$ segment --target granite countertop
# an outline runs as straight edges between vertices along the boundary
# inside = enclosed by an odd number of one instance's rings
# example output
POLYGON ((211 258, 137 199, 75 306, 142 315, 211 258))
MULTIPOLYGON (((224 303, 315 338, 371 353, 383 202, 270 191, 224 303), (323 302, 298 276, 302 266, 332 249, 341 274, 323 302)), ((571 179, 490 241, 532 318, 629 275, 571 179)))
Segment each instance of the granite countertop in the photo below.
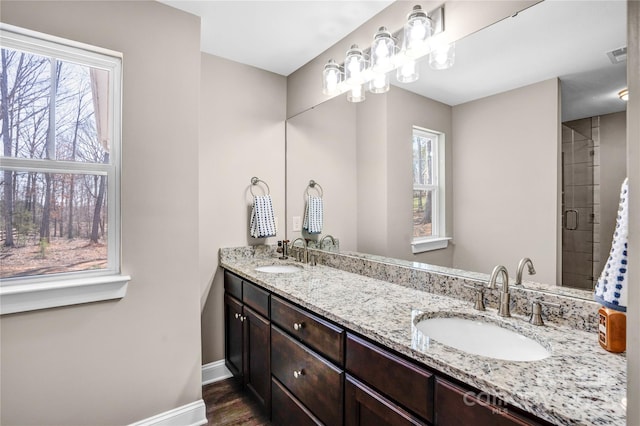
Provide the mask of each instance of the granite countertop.
POLYGON ((600 347, 595 333, 547 323, 542 327, 530 325, 524 317, 515 315, 511 318, 502 318, 489 306, 485 312, 475 311, 470 302, 430 293, 321 265, 313 266, 295 263, 301 267, 300 273, 278 274, 254 271, 257 266, 293 262, 280 260, 275 256, 249 256, 236 254, 232 256, 221 256, 220 266, 343 326, 413 359, 550 422, 565 425, 624 425, 626 417, 626 356, 609 353, 600 347), (552 355, 546 359, 530 362, 505 361, 466 353, 423 337, 413 326, 414 322, 426 316, 452 316, 484 317, 489 321, 517 331, 536 340, 552 351, 552 355))

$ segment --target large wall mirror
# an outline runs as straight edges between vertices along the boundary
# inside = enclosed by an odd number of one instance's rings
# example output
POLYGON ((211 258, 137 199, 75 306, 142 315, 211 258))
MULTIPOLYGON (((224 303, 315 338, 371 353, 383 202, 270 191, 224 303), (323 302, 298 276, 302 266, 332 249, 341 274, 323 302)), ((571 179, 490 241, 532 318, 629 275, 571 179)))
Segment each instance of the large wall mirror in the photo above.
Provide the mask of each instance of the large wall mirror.
POLYGON ((513 273, 521 257, 531 257, 538 273, 530 281, 584 289, 583 297, 588 298, 609 251, 614 226, 620 186, 626 174, 626 104, 616 93, 626 86, 626 18, 626 1, 545 1, 456 42, 456 64, 449 70, 434 71, 425 63, 420 63, 420 80, 410 84, 395 83, 385 95, 368 94, 364 102, 352 105, 341 95, 287 120, 287 237, 291 240, 304 235, 290 224, 303 215, 305 189, 311 179, 322 185, 324 202, 324 236, 328 233, 340 239, 341 251, 354 251, 488 274, 496 264, 503 264, 513 273), (415 220, 412 160, 412 125, 444 134, 445 191, 442 202, 445 208, 446 232, 452 239, 446 248, 413 254, 411 245, 415 220))

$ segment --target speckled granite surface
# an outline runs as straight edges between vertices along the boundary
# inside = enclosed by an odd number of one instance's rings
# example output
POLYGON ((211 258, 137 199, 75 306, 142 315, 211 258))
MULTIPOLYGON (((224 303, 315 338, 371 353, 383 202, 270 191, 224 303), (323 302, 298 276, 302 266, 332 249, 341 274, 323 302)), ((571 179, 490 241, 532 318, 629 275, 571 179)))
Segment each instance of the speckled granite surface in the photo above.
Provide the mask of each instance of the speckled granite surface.
MULTIPOLYGON (((504 319, 497 316, 494 303, 489 300, 487 312, 474 311, 469 301, 430 292, 408 285, 393 284, 388 278, 397 278, 392 270, 378 266, 380 270, 367 274, 357 274, 333 267, 304 265, 300 272, 289 274, 274 274, 254 271, 256 266, 293 262, 279 260, 272 247, 259 246, 254 248, 220 249, 221 266, 333 321, 416 360, 555 424, 570 425, 625 425, 625 411, 622 401, 626 393, 626 358, 622 355, 610 354, 599 347, 595 333, 559 325, 550 319, 544 327, 533 326, 515 309, 513 318, 504 319), (413 326, 414 322, 425 316, 439 316, 443 315, 480 316, 496 324, 519 331, 551 349, 552 355, 544 360, 529 362, 504 361, 465 353, 426 338, 413 326), (382 273, 384 280, 372 278, 376 273, 382 273)), ((432 274, 428 285, 446 292, 443 287, 452 285, 441 276, 432 274)), ((316 253, 322 262, 330 259, 316 253)), ((365 268, 374 269, 376 265, 366 263, 365 268)))

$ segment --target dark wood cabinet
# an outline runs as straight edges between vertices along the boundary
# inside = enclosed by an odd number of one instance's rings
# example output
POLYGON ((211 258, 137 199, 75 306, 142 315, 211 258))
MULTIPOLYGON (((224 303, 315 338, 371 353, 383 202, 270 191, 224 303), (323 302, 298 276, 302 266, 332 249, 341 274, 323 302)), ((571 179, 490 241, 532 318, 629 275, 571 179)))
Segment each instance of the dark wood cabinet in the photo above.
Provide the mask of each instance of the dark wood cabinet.
POLYGON ((371 386, 381 393, 429 422, 433 422, 433 397, 434 375, 430 372, 393 354, 386 350, 350 333, 347 335, 346 352, 346 368, 348 372, 371 386))
POLYGON ((439 426, 455 426, 471 424, 481 426, 524 426, 548 424, 547 422, 539 422, 535 420, 523 417, 503 402, 485 393, 477 392, 470 389, 437 377, 435 389, 435 401, 436 409, 435 424, 439 426))
POLYGON ((345 426, 397 426, 428 425, 428 424, 374 390, 347 374, 345 388, 345 426))
POLYGON ((270 327, 270 322, 268 318, 269 293, 247 282, 232 274, 225 272, 225 294, 224 298, 225 326, 225 364, 230 371, 269 413, 271 408, 270 327), (259 314, 266 311, 266 317, 259 314), (235 298, 240 297, 242 301, 235 298))
POLYGON ((314 426, 324 424, 316 417, 299 401, 276 379, 272 377, 272 405, 274 408, 272 411, 272 426, 314 426))
POLYGON ((270 362, 270 322, 247 306, 244 306, 244 340, 243 381, 244 385, 266 409, 269 413, 271 405, 271 385, 270 381, 271 377, 270 362))
POLYGON ((287 332, 293 337, 321 354, 342 368, 344 364, 344 330, 320 318, 277 297, 271 297, 271 321, 287 332))
POLYGON ((243 369, 243 343, 244 337, 243 328, 243 307, 241 302, 225 293, 224 300, 225 332, 225 365, 234 376, 242 379, 243 369))
POLYGON ((343 418, 343 394, 344 372, 330 362, 289 336, 277 327, 272 325, 271 341, 272 355, 272 374, 281 384, 315 416, 327 425, 341 425, 343 418))
POLYGON ((531 414, 510 406, 487 394, 476 390, 378 344, 368 340, 229 272, 225 270, 225 359, 227 367, 264 408, 271 417, 273 425, 320 425, 375 426, 379 425, 500 426, 551 425, 531 414))

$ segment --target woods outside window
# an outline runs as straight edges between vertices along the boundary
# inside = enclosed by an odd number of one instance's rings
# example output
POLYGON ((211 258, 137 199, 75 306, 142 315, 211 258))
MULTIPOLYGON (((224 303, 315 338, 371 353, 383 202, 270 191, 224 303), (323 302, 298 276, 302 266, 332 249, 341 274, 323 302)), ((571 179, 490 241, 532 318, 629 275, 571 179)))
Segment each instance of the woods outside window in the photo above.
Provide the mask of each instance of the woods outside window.
MULTIPOLYGON (((0 165, 0 239, 2 263, 0 269, 1 287, 3 299, 25 287, 72 284, 73 288, 107 282, 120 282, 120 211, 119 206, 121 83, 121 54, 4 25, 1 29, 0 133, 3 147, 0 165)), ((7 309, 3 300, 2 313, 9 313, 13 308, 7 309)))

